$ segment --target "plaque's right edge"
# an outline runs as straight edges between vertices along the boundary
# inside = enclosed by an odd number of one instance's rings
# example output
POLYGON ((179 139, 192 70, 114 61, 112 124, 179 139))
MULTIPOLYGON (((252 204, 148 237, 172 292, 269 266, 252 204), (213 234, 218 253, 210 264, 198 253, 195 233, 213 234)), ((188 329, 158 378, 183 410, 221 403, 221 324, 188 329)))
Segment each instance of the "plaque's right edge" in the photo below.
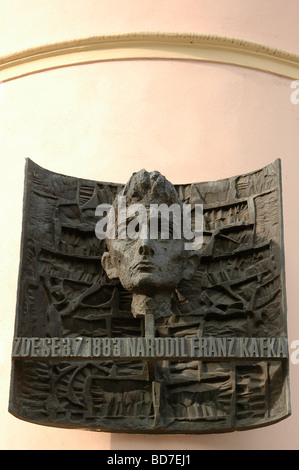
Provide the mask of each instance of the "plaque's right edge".
MULTIPOLYGON (((275 162, 277 167, 277 172, 279 192, 279 218, 280 234, 281 256, 281 265, 282 287, 282 304, 283 314, 284 330, 287 338, 288 338, 287 319, 287 306, 286 283, 285 260, 284 229, 283 208, 282 185, 282 166, 281 159, 277 158, 275 162)), ((287 361, 286 388, 286 417, 291 416, 290 382, 290 372, 289 361, 287 361)))

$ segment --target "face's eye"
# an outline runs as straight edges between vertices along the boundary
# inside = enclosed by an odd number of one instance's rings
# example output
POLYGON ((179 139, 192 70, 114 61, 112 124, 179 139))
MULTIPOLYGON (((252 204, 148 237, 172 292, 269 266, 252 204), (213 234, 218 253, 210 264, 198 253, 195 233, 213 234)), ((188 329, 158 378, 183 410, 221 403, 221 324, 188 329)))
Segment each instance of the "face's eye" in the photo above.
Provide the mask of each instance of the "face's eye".
POLYGON ((129 240, 136 240, 139 238, 143 239, 147 239, 148 237, 148 227, 146 221, 147 220, 143 221, 136 217, 128 217, 126 220, 126 239, 129 240))

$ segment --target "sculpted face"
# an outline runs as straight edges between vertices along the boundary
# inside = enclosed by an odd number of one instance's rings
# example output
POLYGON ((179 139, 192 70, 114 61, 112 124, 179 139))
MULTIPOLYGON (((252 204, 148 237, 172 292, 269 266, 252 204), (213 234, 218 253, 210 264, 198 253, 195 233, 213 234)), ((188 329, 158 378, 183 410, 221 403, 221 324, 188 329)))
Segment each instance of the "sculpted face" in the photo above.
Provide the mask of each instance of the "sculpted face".
POLYGON ((152 240, 150 238, 142 239, 138 237, 135 241, 128 238, 124 240, 115 239, 110 242, 109 253, 105 253, 103 257, 102 262, 107 274, 111 278, 118 278, 125 289, 131 291, 146 293, 154 289, 174 289, 183 278, 188 278, 193 271, 193 264, 188 263, 184 249, 182 240, 171 239, 165 240, 160 239, 152 240))
MULTIPOLYGON (((177 239, 172 236, 173 223, 169 222, 170 234, 169 239, 164 239, 158 234, 158 239, 150 239, 150 218, 146 217, 148 229, 143 235, 133 239, 128 236, 124 239, 118 238, 107 240, 108 252, 105 252, 102 258, 102 264, 109 278, 119 278, 120 282, 125 289, 131 292, 146 294, 153 292, 173 290, 183 278, 188 279, 192 276, 196 268, 198 258, 184 249, 183 239, 177 239)), ((182 204, 172 184, 158 172, 149 173, 143 170, 133 175, 120 194, 125 197, 127 206, 138 203, 145 207, 149 216, 149 204, 165 204, 169 206, 173 204, 182 204)), ((117 197, 113 205, 117 208, 117 197)), ((161 227, 161 219, 158 226, 161 227)))

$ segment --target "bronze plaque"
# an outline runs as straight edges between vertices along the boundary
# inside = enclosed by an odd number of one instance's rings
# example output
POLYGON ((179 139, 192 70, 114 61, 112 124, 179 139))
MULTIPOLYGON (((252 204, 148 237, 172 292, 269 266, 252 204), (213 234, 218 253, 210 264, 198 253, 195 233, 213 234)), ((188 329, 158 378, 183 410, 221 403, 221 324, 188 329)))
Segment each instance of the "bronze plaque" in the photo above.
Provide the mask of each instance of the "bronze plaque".
MULTIPOLYGON (((272 424, 290 415, 288 352, 286 317, 280 160, 251 173, 212 182, 173 185, 157 172, 140 171, 132 176, 126 185, 87 180, 53 173, 28 160, 26 166, 22 240, 15 328, 12 355, 12 369, 9 411, 18 418, 42 425, 115 432, 150 433, 212 433, 248 429, 272 424), (192 250, 183 248, 182 241, 171 232, 170 237, 121 237, 121 225, 111 241, 96 234, 99 222, 97 207, 115 208, 123 196, 132 204, 143 203, 147 213, 150 204, 189 206, 193 226, 195 208, 202 206, 202 242, 192 250)), ((132 219, 124 218, 125 231, 133 221, 135 233, 138 224, 132 219)), ((158 230, 163 222, 159 214, 156 219, 158 230)))

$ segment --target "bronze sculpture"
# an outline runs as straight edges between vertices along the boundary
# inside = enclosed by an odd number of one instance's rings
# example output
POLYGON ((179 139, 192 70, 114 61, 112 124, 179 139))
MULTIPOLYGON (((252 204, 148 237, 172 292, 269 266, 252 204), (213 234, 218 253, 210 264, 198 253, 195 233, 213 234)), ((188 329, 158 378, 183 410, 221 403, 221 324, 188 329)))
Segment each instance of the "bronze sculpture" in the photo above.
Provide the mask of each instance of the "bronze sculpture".
MULTIPOLYGON (((83 180, 49 172, 28 160, 26 173, 22 244, 15 335, 13 349, 10 412, 23 419, 42 424, 120 432, 159 433, 194 433, 225 432, 269 425, 290 415, 281 196, 280 161, 252 173, 217 181, 174 186, 157 172, 148 173, 144 170, 133 175, 127 185, 83 180), (96 209, 101 203, 116 208, 117 199, 126 195, 128 205, 142 203, 148 213, 149 204, 190 204, 193 216, 196 203, 203 206, 203 244, 196 250, 186 250, 182 239, 174 237, 153 239, 147 237, 102 239, 95 236, 96 209)), ((140 219, 133 222, 133 231, 138 232, 140 219)))
MULTIPOLYGON (((145 222, 146 233, 144 237, 139 236, 132 238, 127 237, 111 239, 107 238, 108 251, 102 255, 102 264, 109 278, 118 278, 125 289, 132 293, 132 312, 135 317, 151 314, 156 318, 171 316, 171 305, 172 293, 182 279, 190 279, 195 272, 199 258, 198 254, 184 249, 184 241, 182 237, 176 239, 171 235, 164 239, 159 236, 155 239, 151 238, 150 227, 150 205, 166 203, 170 206, 177 204, 180 208, 181 202, 173 186, 158 172, 147 173, 144 169, 132 176, 127 184, 116 198, 114 205, 117 210, 117 200, 121 197, 126 198, 126 205, 142 204, 149 215, 145 222)), ((157 219, 157 225, 163 224, 163 220, 157 219)))

